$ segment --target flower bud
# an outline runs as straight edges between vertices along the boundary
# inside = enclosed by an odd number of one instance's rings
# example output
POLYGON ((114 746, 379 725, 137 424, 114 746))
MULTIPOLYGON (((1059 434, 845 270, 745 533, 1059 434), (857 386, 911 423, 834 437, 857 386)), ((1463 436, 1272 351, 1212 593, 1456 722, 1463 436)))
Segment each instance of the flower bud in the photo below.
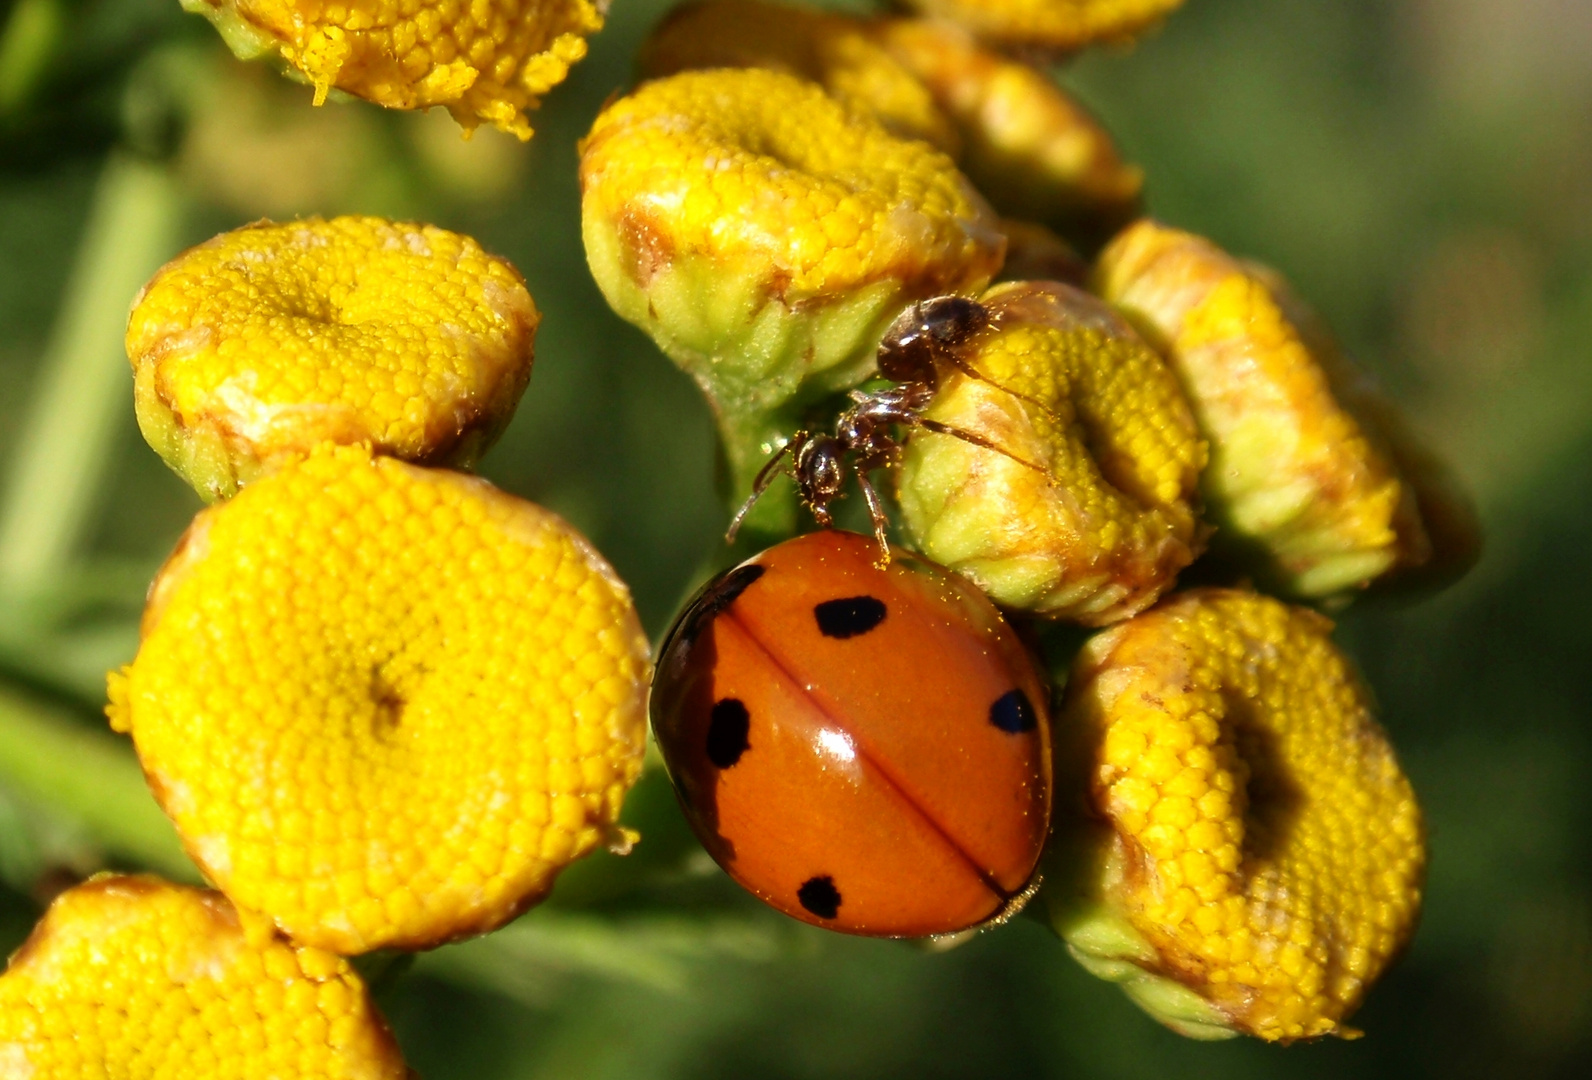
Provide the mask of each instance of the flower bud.
POLYGON ((135 299, 125 339, 135 378, 135 406, 141 431, 164 460, 209 500, 228 497, 240 487, 325 443, 369 443, 380 452, 420 463, 472 465, 505 427, 530 376, 535 331, 540 318, 520 275, 508 262, 486 254, 473 239, 433 227, 394 223, 366 216, 245 226, 183 253, 157 273, 135 299))
POLYGON ((959 166, 1000 213, 1048 225, 1091 251, 1139 213, 1143 170, 1123 162, 1109 133, 1075 100, 1042 71, 979 46, 966 32, 946 23, 928 20, 882 20, 875 31, 891 53, 929 88, 937 104, 954 122, 962 144, 959 166))
POLYGON ((1240 1032, 1276 1041, 1358 1033, 1342 1025, 1413 933, 1420 902, 1426 851, 1419 807, 1347 659, 1331 644, 1329 621, 1313 612, 1236 590, 1205 589, 1184 593, 1093 638, 1078 655, 1057 724, 1058 779, 1072 773, 1085 798, 1069 820, 1061 807, 1040 895, 1054 927, 1087 970, 1118 983, 1150 1014, 1185 1035, 1210 1039, 1240 1032))
POLYGON ((908 6, 966 28, 981 39, 1003 46, 1065 53, 1094 43, 1126 41, 1158 24, 1165 16, 1183 4, 1183 0, 907 0, 908 6))
POLYGON ((1101 626, 1151 605, 1203 547, 1194 498, 1206 452, 1175 379, 1160 357, 1107 305, 1073 287, 1051 281, 998 285, 982 297, 991 324, 957 348, 958 363, 941 367, 939 391, 923 416, 992 444, 993 450, 953 434, 913 431, 899 470, 899 497, 904 523, 926 556, 971 578, 1003 606, 1101 626))
POLYGON ((398 1048, 358 974, 342 958, 275 937, 267 921, 237 909, 220 893, 172 884, 153 877, 106 874, 59 895, 0 979, 0 1072, 9 1077, 71 1077, 196 1076, 221 1080, 265 1075, 315 1077, 331 1080, 402 1080, 409 1075, 398 1048))
POLYGON ((740 497, 750 489, 752 476, 789 431, 770 418, 862 382, 874 368, 874 349, 887 324, 914 299, 980 290, 998 269, 1005 247, 993 214, 948 157, 921 141, 895 138, 871 118, 847 110, 814 84, 772 71, 717 69, 655 80, 605 108, 581 147, 583 234, 592 273, 615 312, 645 330, 708 393, 719 419, 740 497))
POLYGON ((1467 503, 1437 463, 1402 431, 1390 404, 1336 351, 1271 271, 1232 258, 1204 239, 1143 220, 1108 245, 1095 269, 1099 294, 1122 309, 1166 356, 1185 388, 1212 453, 1203 488, 1209 515, 1218 528, 1214 544, 1231 561, 1281 593, 1311 599, 1330 598, 1363 586, 1393 569, 1407 575, 1456 576, 1474 559, 1477 533, 1467 503), (1423 504, 1432 512, 1433 531, 1423 521, 1423 504), (1443 550, 1434 554, 1433 532, 1440 534, 1443 550), (1413 467, 1414 477, 1401 475, 1401 461, 1413 467))
POLYGON ((524 114, 587 53, 586 37, 602 28, 606 4, 598 0, 478 0, 470 5, 442 0, 374 0, 361 4, 334 4, 319 0, 181 0, 183 8, 212 20, 234 53, 245 60, 276 53, 315 87, 315 104, 320 105, 333 87, 389 108, 413 109, 444 105, 467 131, 484 121, 525 140, 533 134, 524 114))
POLYGON ((926 86, 875 38, 872 23, 833 12, 756 0, 705 0, 676 7, 660 24, 643 47, 637 66, 644 77, 655 78, 690 70, 717 68, 758 68, 782 72, 817 83, 842 104, 871 116, 896 137, 924 139, 954 157, 960 149, 959 135, 926 86))
POLYGON ((545 895, 562 867, 618 836, 621 799, 642 770, 648 649, 626 587, 585 539, 555 515, 463 474, 410 466, 360 448, 327 447, 198 515, 150 591, 137 659, 110 679, 111 725, 131 734, 150 787, 197 863, 239 906, 265 913, 297 941, 347 955, 384 947, 421 948, 494 929, 545 895))

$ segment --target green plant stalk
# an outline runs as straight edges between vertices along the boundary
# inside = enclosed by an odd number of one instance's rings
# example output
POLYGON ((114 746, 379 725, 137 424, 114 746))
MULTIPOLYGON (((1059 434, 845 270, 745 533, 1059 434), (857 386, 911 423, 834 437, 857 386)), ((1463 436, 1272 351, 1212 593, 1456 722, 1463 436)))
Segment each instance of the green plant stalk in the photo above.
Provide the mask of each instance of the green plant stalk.
POLYGON ((0 33, 0 121, 10 117, 25 105, 49 65, 61 36, 63 21, 59 0, 18 0, 0 33))
POLYGON ((153 799, 135 759, 121 740, 85 728, 64 709, 54 708, 0 684, 0 783, 25 799, 72 818, 111 855, 153 869, 178 880, 198 881, 197 870, 182 848, 173 827, 153 799))
POLYGON ((170 252, 176 240, 180 206, 175 181, 163 167, 114 151, 104 165, 76 263, 45 353, 31 410, 24 419, 0 510, 0 593, 25 593, 60 572, 73 555, 83 533, 130 399, 131 377, 123 345, 128 308, 137 291, 170 252))

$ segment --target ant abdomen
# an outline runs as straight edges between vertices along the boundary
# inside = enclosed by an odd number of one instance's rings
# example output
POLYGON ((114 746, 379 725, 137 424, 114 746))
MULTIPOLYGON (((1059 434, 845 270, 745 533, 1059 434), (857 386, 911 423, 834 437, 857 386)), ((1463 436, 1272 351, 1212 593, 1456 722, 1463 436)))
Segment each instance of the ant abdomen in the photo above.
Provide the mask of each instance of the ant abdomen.
POLYGON ((898 383, 925 383, 932 387, 938 384, 937 362, 952 361, 954 350, 991 324, 990 311, 976 300, 959 296, 941 296, 912 304, 892 324, 881 341, 876 360, 879 372, 885 378, 898 383))

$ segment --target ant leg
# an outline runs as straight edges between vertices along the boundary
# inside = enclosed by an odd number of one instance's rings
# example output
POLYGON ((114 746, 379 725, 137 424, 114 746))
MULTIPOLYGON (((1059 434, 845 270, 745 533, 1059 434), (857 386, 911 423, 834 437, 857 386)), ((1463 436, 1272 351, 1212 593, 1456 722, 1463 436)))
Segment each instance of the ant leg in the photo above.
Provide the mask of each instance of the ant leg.
POLYGON ((915 417, 901 422, 914 427, 920 427, 931 432, 943 434, 960 439, 965 442, 994 451, 1030 469, 1046 475, 1047 470, 1041 465, 1020 456, 1000 446, 981 435, 925 418, 915 417))
POLYGON ((788 442, 772 455, 756 475, 751 492, 732 518, 726 533, 726 543, 733 543, 743 521, 753 506, 772 482, 777 473, 777 467, 787 455, 794 456, 809 437, 807 431, 797 431, 788 442))
POLYGON ((859 466, 857 473, 858 483, 867 505, 872 523, 874 535, 879 548, 879 556, 875 565, 882 569, 889 566, 891 558, 887 535, 888 521, 879 494, 869 479, 867 470, 859 466))
POLYGON ((1051 407, 1036 397, 1010 388, 981 373, 967 361, 951 352, 947 351, 943 354, 943 359, 965 376, 996 388, 1020 400, 1033 405, 1039 409, 1055 423, 1060 424, 1062 419, 1051 407))

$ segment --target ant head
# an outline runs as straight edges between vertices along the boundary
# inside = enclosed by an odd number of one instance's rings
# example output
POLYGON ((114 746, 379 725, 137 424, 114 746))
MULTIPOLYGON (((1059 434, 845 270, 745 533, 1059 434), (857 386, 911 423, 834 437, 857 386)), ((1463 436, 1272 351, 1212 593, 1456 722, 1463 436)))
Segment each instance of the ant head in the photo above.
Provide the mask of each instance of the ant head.
POLYGON ((956 296, 941 296, 913 304, 896 319, 882 339, 876 362, 881 375, 895 382, 922 382, 933 386, 936 382, 935 360, 938 354, 957 346, 990 323, 990 313, 983 305, 972 299, 956 296))
POLYGON ((820 435, 806 440, 795 453, 794 474, 803 499, 821 524, 828 525, 828 504, 838 497, 844 480, 843 456, 844 448, 834 436, 820 435))

